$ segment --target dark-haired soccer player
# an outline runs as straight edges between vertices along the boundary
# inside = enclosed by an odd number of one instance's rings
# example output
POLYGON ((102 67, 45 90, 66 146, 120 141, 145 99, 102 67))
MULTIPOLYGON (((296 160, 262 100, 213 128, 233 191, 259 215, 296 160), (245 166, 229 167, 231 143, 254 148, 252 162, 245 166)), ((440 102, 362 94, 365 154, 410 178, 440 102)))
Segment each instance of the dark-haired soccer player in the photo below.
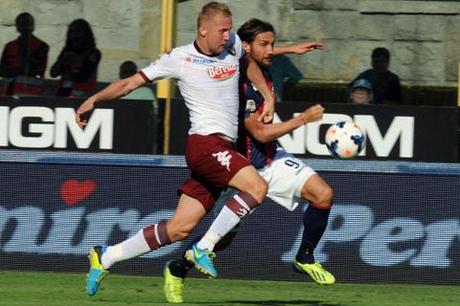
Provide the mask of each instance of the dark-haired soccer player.
MULTIPOLYGON (((333 192, 330 186, 311 168, 278 145, 276 139, 308 123, 321 119, 324 111, 323 107, 319 105, 311 106, 298 116, 287 121, 279 123, 264 123, 256 119, 263 108, 263 96, 242 73, 240 89, 241 105, 244 115, 244 128, 239 129, 244 133, 238 137, 241 148, 240 152, 245 155, 268 183, 268 191, 267 196, 277 203, 290 210, 294 210, 298 206, 297 199, 308 200, 310 204, 305 212, 303 220, 304 230, 302 241, 294 262, 296 269, 309 275, 319 284, 331 284, 335 282, 334 276, 322 267, 320 263, 314 261, 313 252, 324 232, 327 226, 329 213, 332 205, 333 192)), ((236 210, 228 200, 210 228, 199 241, 188 249, 185 254, 185 258, 169 262, 165 268, 164 273, 165 282, 164 293, 168 302, 179 303, 183 301, 182 294, 183 281, 192 264, 201 271, 200 261, 195 256, 195 249, 205 249, 211 252, 218 249, 222 249, 222 245, 228 237, 221 239, 228 233, 221 230, 222 219, 229 218, 230 213, 236 210), (215 241, 221 241, 216 246, 215 241)), ((251 19, 238 29, 238 35, 241 39, 246 53, 246 60, 253 60, 259 65, 263 72, 268 86, 272 86, 267 68, 271 65, 275 38, 275 33, 271 24, 257 19, 251 19)), ((311 50, 324 47, 319 43, 310 43, 311 50)))

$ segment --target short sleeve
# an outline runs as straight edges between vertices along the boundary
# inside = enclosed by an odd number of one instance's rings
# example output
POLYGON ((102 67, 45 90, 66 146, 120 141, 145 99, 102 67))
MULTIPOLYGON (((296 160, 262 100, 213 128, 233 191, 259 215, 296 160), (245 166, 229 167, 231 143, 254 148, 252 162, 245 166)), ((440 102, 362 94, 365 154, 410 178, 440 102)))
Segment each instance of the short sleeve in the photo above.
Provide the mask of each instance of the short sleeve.
POLYGON ((244 53, 244 51, 241 39, 239 37, 237 34, 233 34, 235 37, 235 49, 239 58, 243 57, 244 53))
POLYGON ((232 32, 226 45, 225 48, 227 52, 234 56, 235 56, 239 59, 243 57, 244 53, 244 52, 241 40, 238 35, 232 32))
POLYGON ((183 62, 182 59, 183 56, 181 52, 175 49, 170 52, 162 55, 159 59, 154 61, 148 66, 144 68, 140 71, 141 76, 148 82, 152 82, 158 79, 169 78, 179 78, 181 73, 182 65, 183 62))

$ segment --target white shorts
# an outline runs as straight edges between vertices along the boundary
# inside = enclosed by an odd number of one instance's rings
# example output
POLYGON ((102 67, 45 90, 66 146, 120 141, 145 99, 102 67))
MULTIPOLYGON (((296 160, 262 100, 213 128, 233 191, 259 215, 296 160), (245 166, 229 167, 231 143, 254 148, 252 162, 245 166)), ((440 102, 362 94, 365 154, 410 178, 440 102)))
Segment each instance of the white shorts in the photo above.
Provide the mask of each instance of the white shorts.
POLYGON ((287 156, 275 160, 269 165, 259 170, 259 174, 268 182, 268 191, 267 196, 275 202, 291 211, 295 209, 300 204, 296 201, 301 197, 301 190, 306 181, 313 175, 317 173, 313 169, 305 164, 299 159, 298 159, 293 156, 287 156))

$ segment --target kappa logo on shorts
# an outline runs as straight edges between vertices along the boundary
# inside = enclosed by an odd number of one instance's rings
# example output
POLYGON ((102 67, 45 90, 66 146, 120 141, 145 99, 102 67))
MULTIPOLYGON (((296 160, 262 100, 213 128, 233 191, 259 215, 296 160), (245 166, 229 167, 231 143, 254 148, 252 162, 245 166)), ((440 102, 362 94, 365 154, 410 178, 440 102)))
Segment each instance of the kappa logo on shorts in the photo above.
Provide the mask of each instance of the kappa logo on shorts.
POLYGON ((229 171, 230 171, 230 160, 232 157, 232 155, 227 151, 222 151, 224 152, 213 153, 212 155, 213 157, 217 157, 217 161, 229 171))

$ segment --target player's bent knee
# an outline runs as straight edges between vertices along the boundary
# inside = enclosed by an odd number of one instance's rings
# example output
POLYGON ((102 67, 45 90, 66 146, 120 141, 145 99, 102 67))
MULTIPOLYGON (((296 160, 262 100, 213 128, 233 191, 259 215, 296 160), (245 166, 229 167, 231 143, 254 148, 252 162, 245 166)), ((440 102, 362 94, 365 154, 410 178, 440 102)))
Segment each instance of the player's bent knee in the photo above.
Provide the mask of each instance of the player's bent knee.
POLYGON ((330 186, 326 185, 321 188, 321 189, 316 191, 314 195, 314 200, 310 201, 312 206, 313 206, 319 209, 330 209, 332 208, 333 198, 333 190, 330 186))
POLYGON ((261 204, 266 195, 268 191, 268 185, 266 181, 262 179, 260 181, 253 185, 254 190, 253 191, 253 197, 258 201, 259 205, 261 204))
POLYGON ((324 188, 323 194, 323 198, 325 201, 332 202, 334 194, 333 190, 330 186, 326 186, 328 187, 324 188))
POLYGON ((324 209, 329 209, 332 207, 333 197, 333 190, 331 187, 327 186, 327 187, 322 188, 317 202, 320 207, 317 208, 324 209))
POLYGON ((261 178, 260 179, 250 184, 249 184, 240 190, 249 193, 259 204, 260 205, 265 197, 268 191, 268 185, 266 181, 261 178))

